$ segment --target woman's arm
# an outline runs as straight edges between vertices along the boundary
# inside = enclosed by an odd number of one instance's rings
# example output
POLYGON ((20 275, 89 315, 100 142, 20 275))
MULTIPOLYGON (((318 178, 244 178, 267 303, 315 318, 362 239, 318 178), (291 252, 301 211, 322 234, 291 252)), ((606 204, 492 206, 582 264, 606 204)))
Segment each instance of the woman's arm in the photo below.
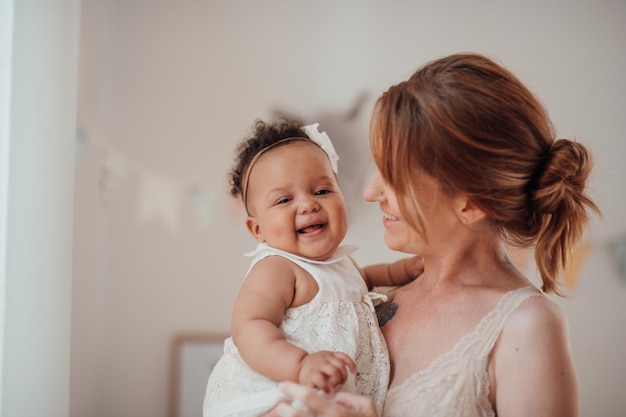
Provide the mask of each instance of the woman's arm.
POLYGON ((578 417, 580 413, 579 386, 570 351, 566 317, 558 305, 543 297, 531 297, 516 310, 507 321, 494 350, 493 364, 490 368, 495 381, 492 394, 495 394, 495 405, 498 416, 503 417, 533 416, 538 417, 578 417))
POLYGON ((272 417, 276 416, 285 417, 309 417, 313 416, 334 417, 378 417, 375 403, 371 398, 350 393, 340 392, 333 396, 327 396, 318 394, 315 390, 294 383, 286 382, 280 385, 281 391, 290 399, 295 400, 295 404, 284 402, 263 417, 272 417))

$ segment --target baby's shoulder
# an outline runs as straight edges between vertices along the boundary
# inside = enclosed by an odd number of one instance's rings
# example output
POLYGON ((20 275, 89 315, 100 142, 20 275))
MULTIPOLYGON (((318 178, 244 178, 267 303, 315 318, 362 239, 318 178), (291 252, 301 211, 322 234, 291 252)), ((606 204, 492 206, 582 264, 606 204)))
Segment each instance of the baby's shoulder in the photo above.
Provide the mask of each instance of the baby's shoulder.
POLYGON ((290 307, 296 307, 308 303, 316 295, 319 290, 319 286, 316 280, 306 271, 298 265, 290 260, 281 256, 269 256, 257 262, 250 271, 247 279, 261 281, 265 284, 275 288, 284 287, 290 288, 292 296, 290 307))
POLYGON ((279 275, 283 276, 288 275, 296 276, 299 268, 295 263, 284 257, 276 255, 272 255, 263 258, 257 261, 251 268, 248 274, 249 278, 250 276, 267 275, 279 275))

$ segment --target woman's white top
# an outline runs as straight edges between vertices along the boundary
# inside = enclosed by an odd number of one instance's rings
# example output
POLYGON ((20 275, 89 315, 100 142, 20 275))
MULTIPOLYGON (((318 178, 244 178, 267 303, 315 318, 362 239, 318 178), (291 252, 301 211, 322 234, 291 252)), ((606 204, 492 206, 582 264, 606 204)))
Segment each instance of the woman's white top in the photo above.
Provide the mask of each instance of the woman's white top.
POLYGON ((488 363, 489 357, 507 319, 527 297, 542 295, 536 288, 526 287, 505 293, 498 302, 497 306, 480 321, 475 330, 458 341, 452 350, 436 359, 431 365, 407 378, 403 383, 389 390, 384 406, 383 417, 495 417, 488 396, 489 392, 488 363))

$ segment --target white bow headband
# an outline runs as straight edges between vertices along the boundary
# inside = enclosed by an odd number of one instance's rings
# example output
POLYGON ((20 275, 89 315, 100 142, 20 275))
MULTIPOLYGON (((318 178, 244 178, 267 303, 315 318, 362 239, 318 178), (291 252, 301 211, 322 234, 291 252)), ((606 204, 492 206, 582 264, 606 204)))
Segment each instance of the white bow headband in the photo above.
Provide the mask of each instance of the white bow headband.
POLYGON ((242 182, 242 198, 247 214, 248 213, 247 202, 247 193, 250 174, 254 165, 263 154, 283 143, 295 141, 303 141, 312 142, 318 145, 328 156, 332 169, 335 174, 338 174, 338 162, 339 158, 329 137, 325 132, 319 132, 318 127, 320 123, 314 123, 314 124, 303 126, 302 129, 306 134, 310 140, 310 141, 305 138, 297 137, 291 137, 280 140, 263 149, 252 158, 246 170, 245 178, 242 182))

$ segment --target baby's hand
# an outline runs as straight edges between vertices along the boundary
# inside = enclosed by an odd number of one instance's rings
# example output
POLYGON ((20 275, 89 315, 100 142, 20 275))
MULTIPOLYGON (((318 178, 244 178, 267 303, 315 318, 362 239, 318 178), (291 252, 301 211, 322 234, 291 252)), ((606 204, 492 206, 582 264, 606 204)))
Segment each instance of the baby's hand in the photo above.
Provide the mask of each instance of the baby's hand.
POLYGON ((424 258, 420 255, 416 255, 407 259, 405 266, 405 270, 408 276, 413 280, 424 272, 424 258))
POLYGON ((348 370, 352 373, 356 373, 356 366, 353 360, 347 355, 341 352, 319 351, 320 352, 311 353, 304 357, 301 364, 299 375, 299 383, 308 386, 322 390, 328 394, 336 387, 344 383, 348 376, 348 370))

